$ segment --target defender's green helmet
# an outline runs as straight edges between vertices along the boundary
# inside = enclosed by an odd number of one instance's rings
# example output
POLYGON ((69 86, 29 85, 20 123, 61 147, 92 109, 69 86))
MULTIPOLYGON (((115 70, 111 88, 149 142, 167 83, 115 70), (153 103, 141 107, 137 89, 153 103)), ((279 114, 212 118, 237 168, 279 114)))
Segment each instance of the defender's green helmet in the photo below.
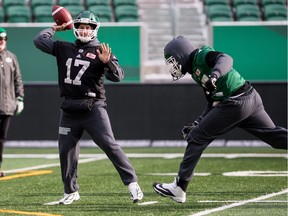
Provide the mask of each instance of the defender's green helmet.
POLYGON ((94 13, 88 10, 86 10, 81 12, 80 12, 73 21, 73 31, 76 38, 83 42, 88 42, 96 38, 97 36, 98 30, 100 26, 99 18, 93 14, 94 13), (89 35, 85 36, 82 34, 81 34, 83 30, 81 29, 79 29, 80 24, 89 24, 92 28, 93 29, 89 35))

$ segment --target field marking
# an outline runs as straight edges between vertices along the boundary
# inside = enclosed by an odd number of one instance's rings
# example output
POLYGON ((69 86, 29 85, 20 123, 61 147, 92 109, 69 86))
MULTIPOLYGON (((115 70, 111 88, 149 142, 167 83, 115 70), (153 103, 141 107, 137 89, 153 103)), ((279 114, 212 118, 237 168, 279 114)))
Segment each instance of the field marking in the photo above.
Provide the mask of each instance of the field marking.
POLYGON ((53 214, 38 212, 26 212, 22 211, 10 210, 0 209, 0 213, 8 213, 13 214, 28 215, 43 216, 64 216, 62 215, 57 214, 53 214))
POLYGON ((288 193, 288 189, 286 189, 279 192, 274 192, 276 193, 269 194, 252 199, 244 201, 242 201, 238 202, 227 205, 222 206, 217 208, 205 210, 205 211, 200 212, 190 215, 191 216, 201 216, 208 215, 208 214, 224 210, 231 208, 237 207, 243 205, 250 203, 251 203, 263 200, 276 196, 281 195, 287 193, 288 193))
MULTIPOLYGON (((203 201, 198 201, 198 203, 232 203, 239 202, 239 200, 223 200, 225 201, 221 200, 223 201, 218 200, 220 201, 214 200, 205 200, 203 201)), ((252 203, 288 203, 288 201, 278 200, 262 200, 260 201, 256 201, 252 203)))
POLYGON ((158 203, 158 201, 150 201, 146 202, 139 203, 136 205, 149 205, 158 203))
MULTIPOLYGON (((283 153, 279 154, 267 153, 206 153, 202 154, 201 158, 226 158, 228 159, 243 158, 284 158, 288 159, 288 154, 283 153)), ((131 158, 163 158, 168 159, 181 158, 183 157, 183 153, 128 153, 127 156, 131 158)), ((3 157, 6 158, 38 158, 55 159, 59 158, 59 154, 4 154, 3 157)), ((98 154, 81 154, 80 153, 79 158, 97 158, 101 157, 106 156, 103 152, 98 154)))
POLYGON ((11 180, 11 179, 20 178, 31 176, 37 176, 39 175, 50 174, 54 172, 51 170, 40 170, 38 171, 29 171, 21 173, 15 175, 5 176, 0 178, 0 181, 11 180))
POLYGON ((45 203, 42 205, 49 205, 50 206, 55 205, 59 205, 61 203, 58 201, 54 201, 52 202, 45 203))
MULTIPOLYGON (((60 163, 54 163, 52 164, 47 164, 35 166, 28 167, 16 169, 10 170, 4 170, 2 171, 6 174, 7 173, 15 173, 23 171, 27 171, 34 170, 42 169, 54 167, 59 167, 60 165, 60 163)), ((81 159, 77 162, 80 163, 86 163, 94 161, 106 159, 107 157, 105 154, 105 158, 104 155, 96 158, 91 158, 81 159)))
MULTIPOLYGON (((146 175, 159 176, 176 176, 179 174, 175 173, 146 173, 146 175)), ((207 176, 211 175, 211 173, 194 173, 194 176, 207 176)))
POLYGON ((248 177, 248 176, 253 177, 257 177, 255 176, 262 177, 273 177, 278 176, 287 177, 288 175, 288 171, 253 171, 249 170, 251 171, 242 171, 226 172, 221 175, 226 176, 239 176, 239 177, 243 176, 248 177))

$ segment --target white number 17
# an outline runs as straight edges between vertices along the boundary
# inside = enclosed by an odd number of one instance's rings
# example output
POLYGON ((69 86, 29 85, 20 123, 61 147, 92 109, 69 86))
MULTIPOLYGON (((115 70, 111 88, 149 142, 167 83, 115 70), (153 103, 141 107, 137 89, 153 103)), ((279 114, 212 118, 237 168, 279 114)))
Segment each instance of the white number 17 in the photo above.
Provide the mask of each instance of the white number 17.
POLYGON ((67 77, 64 80, 65 83, 76 85, 81 85, 81 78, 83 74, 84 74, 88 67, 89 67, 90 63, 89 61, 85 61, 77 59, 75 59, 74 66, 78 67, 79 65, 83 65, 82 66, 74 80, 72 80, 70 76, 71 76, 71 72, 72 60, 73 60, 72 58, 68 58, 66 62, 67 70, 67 74, 66 72, 67 77))

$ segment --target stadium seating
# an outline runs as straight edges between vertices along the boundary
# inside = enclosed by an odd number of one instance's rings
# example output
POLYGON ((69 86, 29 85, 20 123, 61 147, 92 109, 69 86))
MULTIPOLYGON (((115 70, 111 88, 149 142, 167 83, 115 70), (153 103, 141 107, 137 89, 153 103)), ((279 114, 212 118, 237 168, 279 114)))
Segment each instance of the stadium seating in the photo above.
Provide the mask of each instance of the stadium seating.
POLYGON ((230 0, 204 0, 204 4, 208 6, 213 5, 220 5, 218 4, 226 5, 230 5, 230 0))
POLYGON ((110 0, 86 0, 85 4, 86 2, 86 7, 88 8, 95 5, 109 5, 110 7, 110 0))
POLYGON ((118 17, 117 21, 120 22, 139 22, 139 18, 137 17, 130 16, 128 17, 118 17))
POLYGON ((78 5, 79 7, 79 5, 83 6, 83 5, 80 0, 58 0, 58 3, 56 4, 63 6, 67 7, 66 6, 74 5, 78 5))
POLYGON ((2 0, 2 6, 6 9, 10 6, 14 6, 18 5, 22 6, 27 5, 26 0, 2 0))
POLYGON ((71 4, 73 5, 66 5, 65 7, 71 14, 73 18, 74 19, 79 13, 85 9, 86 8, 82 5, 75 5, 71 4))
POLYGON ((234 20, 232 10, 230 6, 231 5, 220 4, 216 5, 216 4, 214 5, 210 5, 206 7, 207 14, 209 18, 210 21, 232 21, 234 20))
POLYGON ((137 5, 137 4, 136 0, 113 0, 113 5, 116 7, 122 5, 135 5, 133 6, 137 5))
POLYGON ((235 8, 236 7, 239 5, 247 4, 258 5, 258 0, 233 0, 233 4, 235 8))
POLYGON ((19 6, 21 5, 13 5, 15 6, 11 6, 7 7, 6 12, 6 21, 12 23, 27 22, 31 22, 32 18, 32 14, 31 10, 29 6, 25 5, 19 6))
POLYGON ((115 8, 115 17, 118 22, 124 19, 125 17, 125 20, 132 20, 130 19, 138 20, 139 15, 138 14, 138 7, 135 5, 120 5, 116 7, 115 8))
POLYGON ((239 5, 236 7, 235 8, 235 13, 236 21, 261 21, 261 16, 260 9, 258 5, 244 4, 243 5, 239 5))
POLYGON ((101 23, 102 22, 111 22, 113 17, 113 13, 112 9, 110 5, 93 5, 88 7, 88 10, 92 11, 93 13, 99 17, 101 23))
POLYGON ((50 6, 51 9, 49 10, 51 10, 54 4, 54 0, 30 0, 31 9, 34 10, 35 7, 40 6, 50 6))
POLYGON ((266 5, 272 4, 276 4, 285 5, 286 4, 286 0, 260 0, 261 2, 262 7, 264 7, 266 5))
POLYGON ((287 20, 287 7, 285 5, 279 4, 267 4, 263 7, 263 12, 264 18, 267 22, 268 21, 285 20, 287 20))
POLYGON ((54 22, 54 20, 51 14, 51 6, 49 5, 40 5, 35 7, 34 6, 33 12, 34 22, 54 22))
POLYGON ((3 7, 0 7, 0 22, 5 22, 5 13, 3 7))

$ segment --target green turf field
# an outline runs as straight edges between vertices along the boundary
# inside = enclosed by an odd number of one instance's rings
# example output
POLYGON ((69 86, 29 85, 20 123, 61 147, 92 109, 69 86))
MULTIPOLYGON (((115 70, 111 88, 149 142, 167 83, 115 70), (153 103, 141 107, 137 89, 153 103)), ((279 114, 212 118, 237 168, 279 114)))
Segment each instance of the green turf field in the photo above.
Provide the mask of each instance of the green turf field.
POLYGON ((80 200, 68 206, 58 205, 51 206, 42 204, 60 200, 63 194, 63 188, 61 180, 57 148, 42 149, 22 148, 5 148, 3 169, 6 173, 6 178, 0 178, 0 215, 26 215, 49 216, 61 215, 70 216, 104 216, 108 215, 127 216, 199 216, 203 215, 224 216, 287 216, 287 196, 288 192, 287 179, 287 152, 268 148, 208 148, 204 153, 196 169, 195 177, 188 188, 186 203, 180 204, 176 203, 170 199, 157 195, 152 188, 152 183, 156 181, 171 183, 177 171, 184 151, 183 148, 124 148, 128 155, 139 177, 139 183, 144 193, 144 199, 138 204, 133 204, 130 199, 128 190, 122 183, 116 171, 109 160, 101 158, 102 151, 97 148, 82 148, 79 167, 80 200))

